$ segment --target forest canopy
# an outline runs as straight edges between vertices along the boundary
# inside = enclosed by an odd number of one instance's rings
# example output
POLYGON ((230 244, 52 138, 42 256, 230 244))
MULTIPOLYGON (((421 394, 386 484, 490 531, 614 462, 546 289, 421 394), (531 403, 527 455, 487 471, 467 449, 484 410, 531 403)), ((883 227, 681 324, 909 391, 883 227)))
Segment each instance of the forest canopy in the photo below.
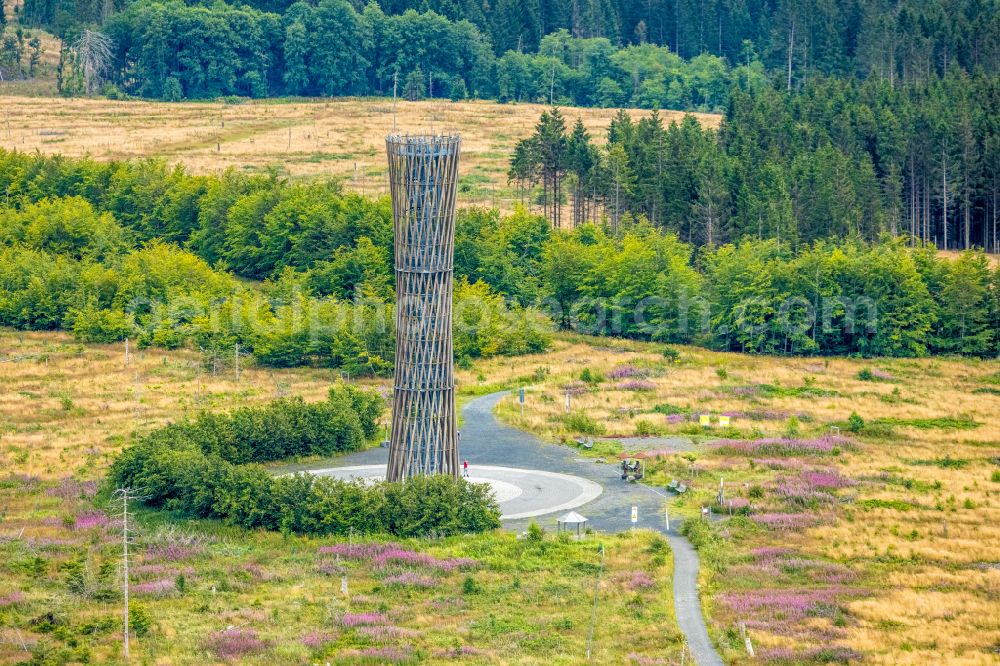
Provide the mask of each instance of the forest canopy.
MULTIPOLYGON (((341 194, 332 184, 292 184, 277 178, 241 175, 193 176, 155 161, 105 163, 0 152, 0 188, 10 192, 10 204, 0 209, 5 231, 0 240, 0 324, 25 329, 71 329, 81 340, 112 341, 135 335, 142 344, 200 347, 209 362, 224 361, 237 343, 261 363, 274 366, 317 364, 343 368, 352 374, 389 374, 393 362, 391 227, 388 201, 341 194), (326 239, 332 244, 318 247, 308 239, 326 239)), ((478 356, 543 352, 551 342, 550 327, 758 353, 916 356, 937 353, 994 356, 1000 341, 1000 274, 982 251, 970 250, 951 260, 914 238, 884 234, 871 238, 759 239, 751 233, 725 243, 695 245, 640 212, 582 221, 572 230, 554 229, 550 221, 523 208, 508 216, 494 209, 460 209, 456 222, 455 351, 460 365, 478 356)))
MULTIPOLYGON (((588 105, 711 110, 724 109, 733 86, 748 91, 772 84, 786 90, 799 90, 815 77, 874 78, 892 83, 922 83, 956 70, 995 75, 1000 65, 1000 10, 996 0, 965 0, 947 5, 938 2, 863 0, 836 3, 807 0, 772 2, 604 0, 589 3, 504 0, 494 3, 445 0, 383 0, 382 4, 329 0, 314 3, 265 0, 239 4, 146 0, 95 3, 78 0, 25 0, 21 22, 54 30, 70 46, 84 30, 96 29, 111 41, 106 77, 118 93, 171 100, 232 95, 259 97, 282 95, 386 95, 395 92, 410 99, 426 97, 479 98, 588 105)), ((62 55, 64 93, 89 91, 76 75, 78 54, 67 48, 62 55)))

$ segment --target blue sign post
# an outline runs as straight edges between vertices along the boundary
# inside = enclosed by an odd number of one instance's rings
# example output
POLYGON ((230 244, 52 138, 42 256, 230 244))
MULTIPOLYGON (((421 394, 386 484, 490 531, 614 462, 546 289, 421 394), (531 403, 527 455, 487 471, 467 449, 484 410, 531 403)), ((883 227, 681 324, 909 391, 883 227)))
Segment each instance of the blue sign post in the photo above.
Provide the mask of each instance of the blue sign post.
POLYGON ((523 417, 524 413, 525 395, 525 390, 522 386, 519 391, 519 399, 521 410, 521 416, 523 417))

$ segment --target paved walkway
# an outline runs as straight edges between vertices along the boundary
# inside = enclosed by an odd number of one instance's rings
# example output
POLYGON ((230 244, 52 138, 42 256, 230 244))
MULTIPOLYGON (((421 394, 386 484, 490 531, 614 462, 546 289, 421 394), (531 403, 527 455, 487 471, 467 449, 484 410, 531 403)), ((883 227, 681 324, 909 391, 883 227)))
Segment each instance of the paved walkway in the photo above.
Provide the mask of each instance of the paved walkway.
MULTIPOLYGON (((617 460, 601 463, 579 457, 570 447, 546 444, 530 434, 499 423, 493 415, 494 408, 507 392, 499 392, 474 399, 464 407, 459 459, 470 461, 470 475, 476 477, 483 470, 482 477, 491 468, 511 469, 514 474, 539 470, 577 477, 599 484, 604 490, 599 496, 576 509, 590 520, 590 526, 601 531, 618 532, 631 528, 631 507, 638 507, 638 527, 656 530, 666 535, 674 553, 674 593, 676 617, 695 662, 700 666, 722 666, 723 662, 713 647, 702 616, 697 587, 699 558, 689 541, 675 530, 680 525, 671 520, 671 530, 665 531, 664 495, 651 487, 622 481, 617 460)), ((334 459, 321 472, 343 475, 350 466, 380 466, 383 471, 387 460, 387 449, 375 448, 334 459)), ((503 520, 507 529, 524 530, 532 518, 514 511, 503 520)), ((553 529, 558 512, 532 517, 540 525, 553 529)))
POLYGON ((723 662, 713 646, 706 627, 701 609, 697 586, 699 567, 699 557, 692 545, 685 537, 675 533, 673 524, 667 536, 674 555, 674 574, 673 585, 675 613, 679 627, 686 638, 691 655, 699 666, 723 666, 723 662))

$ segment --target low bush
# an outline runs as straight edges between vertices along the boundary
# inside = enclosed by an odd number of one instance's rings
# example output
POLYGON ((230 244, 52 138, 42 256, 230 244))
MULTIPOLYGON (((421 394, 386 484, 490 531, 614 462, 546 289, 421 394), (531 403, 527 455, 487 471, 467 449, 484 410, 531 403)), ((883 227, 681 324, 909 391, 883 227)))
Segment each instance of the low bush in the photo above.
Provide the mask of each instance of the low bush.
POLYGON ((563 416, 561 420, 568 430, 582 434, 595 435, 599 435, 605 433, 605 426, 601 423, 582 412, 573 412, 563 416))
POLYGON ((907 502, 900 500, 870 499, 858 501, 858 505, 865 510, 878 509, 892 509, 900 511, 907 511, 914 507, 907 502))
POLYGON ((940 429, 947 430, 967 430, 979 428, 983 424, 967 416, 958 417, 904 418, 881 417, 872 422, 876 424, 893 426, 910 427, 922 430, 940 429))
POLYGON ((667 403, 662 403, 654 406, 652 411, 658 413, 663 414, 668 416, 673 415, 686 415, 690 414, 690 408, 682 407, 667 403))

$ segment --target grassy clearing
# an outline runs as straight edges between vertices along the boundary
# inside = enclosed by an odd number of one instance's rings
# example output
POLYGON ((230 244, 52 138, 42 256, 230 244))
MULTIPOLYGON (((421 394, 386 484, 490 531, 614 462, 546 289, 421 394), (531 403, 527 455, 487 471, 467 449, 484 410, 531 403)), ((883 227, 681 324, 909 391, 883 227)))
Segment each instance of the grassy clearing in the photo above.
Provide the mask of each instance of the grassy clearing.
MULTIPOLYGON (((872 664, 994 664, 1000 636, 1000 483, 999 396, 974 391, 1000 370, 996 361, 935 359, 879 361, 892 382, 859 380, 864 361, 742 356, 681 347, 665 355, 663 345, 562 335, 545 355, 479 361, 457 374, 462 399, 504 388, 528 387, 526 415, 521 419, 515 391, 498 406, 501 418, 553 441, 573 441, 585 428, 603 432, 590 455, 611 458, 636 452, 622 437, 651 433, 693 443, 691 452, 644 451, 651 484, 682 480, 692 489, 671 506, 671 516, 696 517, 703 505, 731 518, 710 526, 689 519, 689 535, 702 551, 705 613, 728 661, 747 664, 737 624, 745 621, 762 663, 819 663, 863 657, 872 664), (726 504, 714 505, 720 479, 726 481, 726 504), (695 418, 711 414, 713 427, 706 431, 695 418), (727 429, 716 426, 724 413, 732 419, 727 429), (570 419, 565 412, 566 387, 571 393, 570 419)), ((393 574, 371 562, 345 561, 351 591, 341 598, 339 569, 332 574, 317 549, 335 542, 238 531, 212 523, 175 521, 167 514, 143 514, 136 548, 137 584, 153 583, 137 600, 156 621, 135 650, 154 664, 213 662, 212 635, 230 625, 253 631, 259 644, 244 636, 219 638, 214 650, 241 641, 260 651, 243 659, 248 663, 365 663, 352 652, 388 647, 413 650, 398 658, 423 663, 580 663, 597 543, 562 543, 550 536, 537 548, 503 533, 466 540, 418 540, 406 546, 439 557, 470 557, 481 562, 470 572, 411 567, 403 585, 383 581, 393 574), (163 541, 185 543, 170 527, 205 545, 189 558, 166 562, 154 547, 163 541), (345 613, 385 612, 391 631, 342 626, 345 613), (475 648, 457 659, 440 652, 461 645, 475 648)), ((282 395, 322 398, 335 373, 307 368, 275 371, 245 368, 238 387, 230 369, 216 376, 200 371, 194 353, 147 349, 125 370, 120 346, 78 345, 65 335, 4 333, 0 334, 1 459, 11 473, 41 476, 40 482, 11 479, 0 488, 1 599, 23 597, 0 608, 4 626, 18 626, 30 640, 66 644, 61 635, 87 647, 94 661, 116 660, 115 599, 102 600, 101 570, 113 582, 116 534, 65 476, 95 480, 132 431, 150 428, 204 406, 216 410, 282 395), (68 588, 82 556, 85 595, 68 588)), ((679 651, 669 594, 670 557, 646 533, 601 539, 609 549, 597 634, 598 663, 628 663, 628 656, 669 660, 679 651), (655 587, 647 588, 637 571, 652 577, 655 587)), ((16 661, 20 648, 0 642, 0 663, 16 661)))
POLYGON ((872 383, 861 360, 760 357, 718 353, 683 347, 664 354, 664 345, 567 337, 546 355, 482 363, 475 372, 497 384, 532 375, 523 419, 514 394, 499 405, 499 415, 511 424, 571 445, 581 433, 600 433, 612 443, 598 455, 645 455, 650 483, 662 484, 677 478, 693 489, 674 503, 671 513, 696 517, 704 505, 731 518, 710 528, 690 521, 707 566, 703 579, 712 631, 733 663, 750 663, 743 652, 737 623, 746 621, 760 663, 824 663, 864 659, 872 664, 995 664, 1000 635, 1000 486, 1000 444, 996 437, 1000 397, 979 391, 985 377, 996 377, 997 362, 955 359, 881 360, 877 367, 892 379, 872 383), (656 444, 622 447, 620 438, 642 435, 686 438, 694 443, 694 451, 673 453, 656 444), (725 479, 727 503, 717 506, 714 496, 725 479), (701 414, 710 415, 712 429, 698 425, 701 414), (728 429, 717 427, 722 414, 731 417, 728 429), (723 446, 710 444, 721 437, 730 440, 723 446), (566 414, 566 391, 572 406, 566 414))
MULTIPOLYGON (((381 98, 317 100, 263 100, 234 105, 220 102, 171 103, 16 96, 16 88, 3 98, 4 113, 0 147, 99 159, 161 157, 186 166, 196 173, 213 173, 230 167, 257 172, 270 168, 293 178, 331 176, 341 180, 348 189, 368 194, 385 193, 384 136, 394 130, 393 101, 381 98)), ((491 102, 460 102, 435 100, 419 102, 398 101, 394 126, 401 131, 459 131, 464 138, 458 198, 462 204, 497 205, 509 211, 520 200, 507 183, 508 162, 517 141, 529 135, 544 106, 530 104, 504 105, 491 102)), ((601 141, 615 109, 568 108, 563 110, 568 119, 582 118, 590 133, 601 141)), ((702 123, 714 126, 721 122, 718 115, 694 114, 702 123)), ((668 121, 684 114, 666 110, 660 114, 668 121)), ((634 117, 649 113, 634 109, 634 117)))

